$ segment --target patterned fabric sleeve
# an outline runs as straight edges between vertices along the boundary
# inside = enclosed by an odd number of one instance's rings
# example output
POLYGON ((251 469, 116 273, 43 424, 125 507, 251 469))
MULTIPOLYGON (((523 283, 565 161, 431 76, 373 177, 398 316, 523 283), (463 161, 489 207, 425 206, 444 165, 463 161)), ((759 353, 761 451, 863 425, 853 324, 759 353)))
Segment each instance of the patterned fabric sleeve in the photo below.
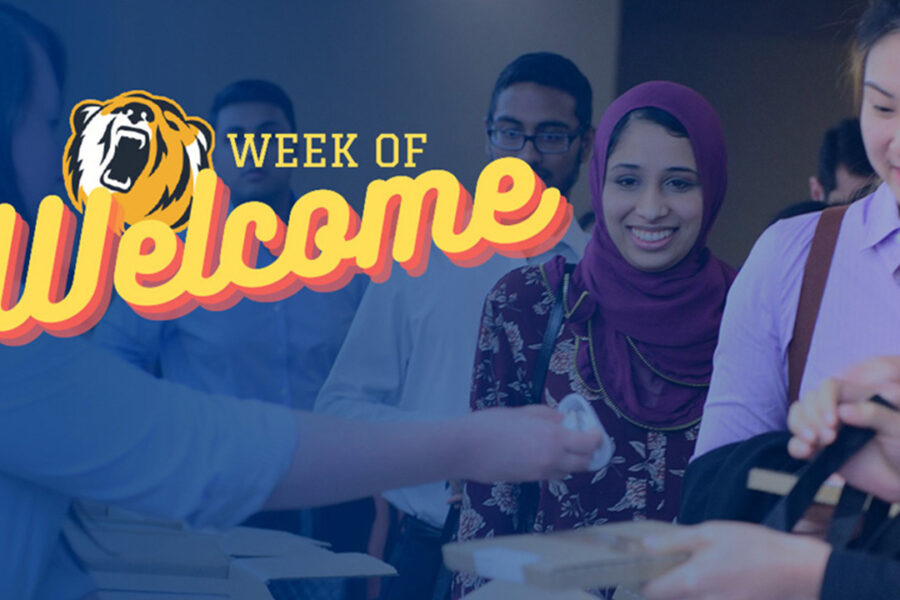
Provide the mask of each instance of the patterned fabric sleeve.
MULTIPOLYGON (((528 403, 531 395, 530 367, 534 357, 533 337, 542 333, 541 325, 534 322, 535 312, 523 296, 531 296, 533 290, 544 291, 541 285, 526 288, 534 277, 540 277, 540 270, 532 267, 511 272, 498 282, 488 295, 484 306, 477 344, 470 404, 473 411, 502 406, 520 406, 528 403), (523 338, 523 332, 528 336, 528 346, 523 338)), ((464 486, 458 535, 460 541, 511 534, 516 532, 519 486, 505 482, 482 484, 469 481, 464 486)), ((451 596, 456 600, 486 583, 486 579, 470 574, 458 573, 454 577, 451 596)))

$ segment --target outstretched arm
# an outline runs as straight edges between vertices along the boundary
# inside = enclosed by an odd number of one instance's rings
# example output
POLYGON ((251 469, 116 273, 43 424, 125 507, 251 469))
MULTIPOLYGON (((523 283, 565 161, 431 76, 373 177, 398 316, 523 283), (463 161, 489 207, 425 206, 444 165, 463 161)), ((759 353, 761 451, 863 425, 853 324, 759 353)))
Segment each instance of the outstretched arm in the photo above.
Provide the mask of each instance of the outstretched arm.
POLYGON ((481 482, 559 479, 573 472, 587 469, 592 453, 602 442, 601 434, 569 431, 561 426, 561 415, 548 407, 532 406, 518 409, 491 409, 456 418, 433 422, 398 422, 376 423, 345 420, 329 416, 299 412, 295 414, 299 440, 291 467, 273 492, 266 505, 270 509, 326 504, 412 484, 448 479, 467 479, 481 482))
POLYGON ((185 520, 196 525, 230 525, 241 521, 267 501, 270 507, 303 507, 371 494, 398 485, 453 478, 522 480, 553 477, 586 467, 593 449, 600 444, 599 436, 568 431, 559 424, 559 418, 551 409, 503 409, 441 422, 367 423, 290 410, 285 407, 206 394, 154 378, 107 352, 77 340, 60 340, 45 336, 20 348, 0 347, 4 392, 0 397, 0 473, 65 495, 91 498, 141 512, 185 520))

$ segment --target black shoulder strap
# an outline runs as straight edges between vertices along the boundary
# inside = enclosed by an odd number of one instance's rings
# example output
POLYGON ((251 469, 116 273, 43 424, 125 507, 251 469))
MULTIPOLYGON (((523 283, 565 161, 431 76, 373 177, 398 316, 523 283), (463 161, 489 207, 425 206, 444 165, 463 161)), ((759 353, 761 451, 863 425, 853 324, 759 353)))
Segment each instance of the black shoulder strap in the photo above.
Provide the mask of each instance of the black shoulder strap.
POLYGON ((532 381, 532 393, 531 404, 541 404, 543 400, 543 392, 550 360, 564 319, 564 303, 568 288, 568 282, 571 274, 574 269, 574 265, 567 263, 565 269, 561 288, 556 290, 554 303, 550 313, 547 327, 544 334, 541 347, 535 363, 532 381))
MULTIPOLYGON (((567 263, 565 269, 562 284, 555 294, 554 304, 551 310, 547 327, 544 334, 542 345, 535 363, 532 381, 532 395, 530 399, 530 404, 542 404, 545 382, 551 356, 564 319, 564 305, 568 287, 568 281, 575 266, 567 263)), ((540 495, 540 488, 537 482, 520 483, 517 511, 515 517, 516 533, 532 533, 538 507, 540 495)))
MULTIPOLYGON (((779 501, 762 523, 776 530, 790 532, 812 503, 820 487, 831 474, 837 472, 841 466, 867 444, 875 434, 873 430, 846 425, 841 429, 835 442, 823 449, 814 460, 802 468, 797 474, 798 479, 791 491, 779 501)), ((869 400, 887 407, 894 407, 879 396, 874 396, 869 400)))

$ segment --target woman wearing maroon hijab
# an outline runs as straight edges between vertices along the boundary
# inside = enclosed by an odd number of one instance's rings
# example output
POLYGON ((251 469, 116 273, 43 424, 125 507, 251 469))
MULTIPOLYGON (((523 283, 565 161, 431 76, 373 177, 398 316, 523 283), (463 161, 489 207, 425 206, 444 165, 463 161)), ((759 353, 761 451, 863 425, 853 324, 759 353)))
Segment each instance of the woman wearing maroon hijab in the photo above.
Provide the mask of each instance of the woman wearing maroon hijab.
MULTIPOLYGON (((677 514, 681 480, 693 450, 712 367, 712 358, 724 301, 735 271, 712 255, 705 243, 726 192, 726 153, 720 123, 710 104, 693 90, 670 82, 649 82, 632 89, 609 106, 598 127, 590 170, 591 200, 598 220, 584 257, 569 277, 561 256, 539 267, 527 267, 509 273, 493 288, 486 301, 477 349, 471 404, 473 410, 531 403, 535 365, 556 296, 564 289, 565 319, 551 356, 542 398, 552 408, 570 394, 579 394, 590 404, 609 436, 613 458, 598 471, 576 474, 562 481, 541 481, 532 526, 523 529, 544 532, 623 520, 648 519, 673 520, 677 514)), ((466 482, 458 536, 462 540, 521 532, 524 516, 518 486, 502 482, 489 485, 466 482)), ((454 582, 454 596, 465 595, 484 581, 461 573, 454 582)))

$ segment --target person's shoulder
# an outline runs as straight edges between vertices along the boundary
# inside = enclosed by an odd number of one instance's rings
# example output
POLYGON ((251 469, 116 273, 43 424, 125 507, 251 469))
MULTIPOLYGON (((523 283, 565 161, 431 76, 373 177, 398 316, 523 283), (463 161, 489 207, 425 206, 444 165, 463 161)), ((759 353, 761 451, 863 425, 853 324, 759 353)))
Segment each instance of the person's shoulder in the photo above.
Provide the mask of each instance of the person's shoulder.
POLYGON ((822 213, 822 210, 817 212, 807 213, 779 220, 767 228, 760 237, 756 245, 766 249, 774 246, 783 250, 791 249, 801 251, 809 246, 822 213))
POLYGON ((797 265, 801 266, 805 263, 821 212, 804 214, 777 221, 766 229, 755 243, 741 271, 745 272, 749 270, 764 269, 768 271, 792 271, 797 265))
MULTIPOLYGON (((726 313, 730 305, 732 312, 759 311, 769 311, 784 318, 792 317, 799 293, 804 271, 812 240, 821 213, 808 213, 776 222, 763 232, 756 242, 733 283, 726 302, 726 313)), ((788 328, 793 324, 786 321, 781 326, 788 328)))
POLYGON ((527 265, 509 271, 496 282, 486 298, 488 302, 503 306, 514 306, 518 308, 552 302, 553 292, 547 273, 547 265, 527 265))

